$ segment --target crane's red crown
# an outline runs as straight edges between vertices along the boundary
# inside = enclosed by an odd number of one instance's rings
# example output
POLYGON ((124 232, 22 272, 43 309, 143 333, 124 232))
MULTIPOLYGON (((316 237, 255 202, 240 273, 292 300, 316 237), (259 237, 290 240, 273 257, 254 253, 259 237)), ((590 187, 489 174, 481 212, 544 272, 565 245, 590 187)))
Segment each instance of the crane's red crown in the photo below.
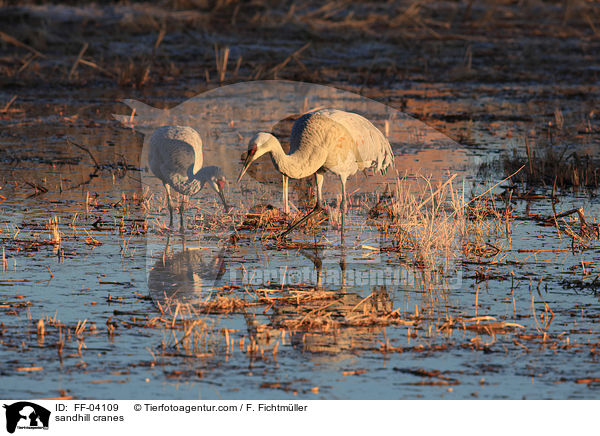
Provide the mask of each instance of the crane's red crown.
POLYGON ((248 152, 248 155, 251 156, 255 154, 257 150, 257 144, 255 143, 251 145, 248 152))

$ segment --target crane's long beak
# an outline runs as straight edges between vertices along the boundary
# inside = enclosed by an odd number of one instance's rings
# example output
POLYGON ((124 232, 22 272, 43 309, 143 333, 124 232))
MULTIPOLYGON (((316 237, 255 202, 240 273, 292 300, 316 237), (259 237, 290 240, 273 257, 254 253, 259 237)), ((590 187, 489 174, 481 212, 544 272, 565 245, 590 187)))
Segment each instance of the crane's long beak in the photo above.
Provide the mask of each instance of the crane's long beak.
POLYGON ((221 201, 222 201, 223 205, 224 205, 225 213, 228 213, 230 209, 230 208, 227 203, 223 192, 222 190, 218 190, 217 192, 221 201))
POLYGON ((253 159, 254 154, 252 154, 248 153, 244 162, 244 164, 242 170, 241 170, 236 183, 239 183, 245 173, 253 161, 252 157, 253 159))

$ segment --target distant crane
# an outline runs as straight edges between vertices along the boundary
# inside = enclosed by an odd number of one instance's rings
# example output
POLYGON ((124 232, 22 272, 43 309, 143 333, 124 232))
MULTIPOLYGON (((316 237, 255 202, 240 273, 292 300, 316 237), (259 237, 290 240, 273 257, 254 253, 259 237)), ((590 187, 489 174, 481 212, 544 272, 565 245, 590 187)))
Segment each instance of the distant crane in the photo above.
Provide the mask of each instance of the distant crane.
POLYGON ((150 139, 148 157, 150 168, 154 175, 161 180, 165 188, 170 216, 169 227, 173 226, 173 206, 171 200, 171 188, 183 196, 179 208, 181 229, 184 229, 183 215, 187 197, 195 195, 207 184, 217 193, 225 208, 225 213, 229 210, 224 194, 226 179, 222 170, 216 166, 203 167, 202 142, 200 136, 193 128, 185 126, 163 126, 154 131, 150 139))
POLYGON ((339 176, 342 187, 342 237, 344 225, 344 214, 347 208, 346 191, 347 178, 359 171, 372 167, 382 172, 393 163, 393 152, 387 139, 371 122, 358 114, 332 109, 322 109, 304 114, 293 125, 290 140, 290 154, 285 154, 279 141, 271 133, 259 132, 250 140, 246 159, 237 180, 239 182, 252 162, 266 153, 270 153, 274 166, 284 177, 283 187, 284 201, 287 205, 287 177, 297 179, 315 175, 317 201, 314 209, 280 235, 285 236, 316 213, 323 209, 322 187, 325 169, 339 176))

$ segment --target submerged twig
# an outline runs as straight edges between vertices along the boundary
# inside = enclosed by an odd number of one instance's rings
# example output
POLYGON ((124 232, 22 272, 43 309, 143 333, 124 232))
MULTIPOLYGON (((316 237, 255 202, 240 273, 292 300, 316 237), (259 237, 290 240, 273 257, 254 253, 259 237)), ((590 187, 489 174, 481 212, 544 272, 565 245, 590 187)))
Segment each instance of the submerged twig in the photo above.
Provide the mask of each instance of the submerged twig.
POLYGON ((67 137, 67 141, 71 144, 84 151, 87 152, 93 161, 96 168, 99 169, 101 167, 97 160, 91 151, 86 147, 73 141, 72 139, 68 138, 67 137))

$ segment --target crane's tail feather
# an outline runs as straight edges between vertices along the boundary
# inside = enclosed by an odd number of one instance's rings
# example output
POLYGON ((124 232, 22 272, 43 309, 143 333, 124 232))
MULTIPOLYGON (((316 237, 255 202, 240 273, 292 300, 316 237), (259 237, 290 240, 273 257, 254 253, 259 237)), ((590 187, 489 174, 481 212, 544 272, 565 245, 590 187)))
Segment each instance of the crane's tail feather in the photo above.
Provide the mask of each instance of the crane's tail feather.
POLYGON ((171 116, 170 111, 155 108, 137 100, 129 99, 123 99, 119 101, 133 109, 131 115, 112 114, 113 118, 127 126, 150 128, 155 128, 161 125, 169 124, 169 120, 171 116))

